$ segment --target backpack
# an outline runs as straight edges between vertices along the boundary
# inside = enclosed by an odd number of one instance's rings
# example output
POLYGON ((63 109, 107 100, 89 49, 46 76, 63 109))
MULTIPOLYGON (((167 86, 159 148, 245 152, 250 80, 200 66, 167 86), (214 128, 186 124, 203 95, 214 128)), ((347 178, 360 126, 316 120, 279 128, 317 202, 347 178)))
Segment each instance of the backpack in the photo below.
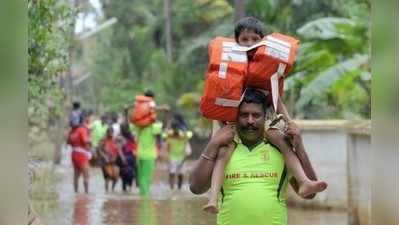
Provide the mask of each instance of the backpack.
POLYGON ((134 107, 130 117, 130 121, 134 124, 140 127, 144 127, 149 125, 156 121, 155 102, 152 97, 150 97, 142 95, 138 95, 135 99, 134 107))
POLYGON ((236 120, 237 108, 240 102, 243 89, 245 76, 247 69, 247 54, 243 51, 235 51, 234 48, 238 46, 234 39, 221 37, 217 37, 209 43, 208 52, 209 60, 203 96, 202 97, 200 103, 200 109, 203 116, 209 119, 224 121, 232 121, 236 120))

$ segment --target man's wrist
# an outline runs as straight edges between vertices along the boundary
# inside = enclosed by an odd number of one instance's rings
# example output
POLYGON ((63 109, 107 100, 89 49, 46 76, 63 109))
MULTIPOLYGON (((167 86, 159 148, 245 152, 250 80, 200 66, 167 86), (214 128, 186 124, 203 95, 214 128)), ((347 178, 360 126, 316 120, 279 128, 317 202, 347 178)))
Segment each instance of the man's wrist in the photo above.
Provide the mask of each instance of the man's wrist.
POLYGON ((216 160, 216 157, 212 157, 207 155, 203 153, 200 155, 203 159, 213 162, 216 160))
POLYGON ((208 144, 208 147, 204 150, 203 154, 204 154, 209 157, 211 158, 215 158, 217 157, 217 153, 219 146, 218 144, 212 141, 211 140, 208 144))

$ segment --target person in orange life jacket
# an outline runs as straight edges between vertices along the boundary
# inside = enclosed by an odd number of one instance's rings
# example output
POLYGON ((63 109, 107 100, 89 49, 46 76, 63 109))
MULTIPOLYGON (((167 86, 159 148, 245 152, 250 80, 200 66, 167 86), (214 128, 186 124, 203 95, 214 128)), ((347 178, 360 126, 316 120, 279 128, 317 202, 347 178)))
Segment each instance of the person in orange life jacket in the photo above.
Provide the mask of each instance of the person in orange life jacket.
POLYGON ((117 182, 119 177, 119 169, 115 163, 117 158, 120 153, 120 150, 118 145, 117 140, 114 136, 113 129, 110 125, 107 129, 106 135, 100 142, 98 148, 98 152, 100 156, 101 162, 101 166, 105 183, 105 190, 108 191, 109 181, 112 181, 112 191, 114 191, 117 182))
MULTIPOLYGON (((299 160, 292 149, 296 144, 299 134, 299 128, 290 118, 290 117, 280 97, 278 100, 276 114, 282 114, 282 116, 277 118, 271 118, 277 123, 280 118, 287 121, 287 130, 283 131, 285 134, 281 136, 281 131, 273 126, 263 132, 268 141, 277 146, 281 149, 287 166, 289 170, 295 177, 298 182, 299 180, 299 190, 298 192, 300 196, 305 197, 324 190, 327 186, 326 182, 318 181, 311 181, 306 175, 300 161, 299 160), (287 150, 285 147, 285 137, 290 139, 292 147, 287 150)), ((239 20, 235 26, 235 40, 239 45, 247 47, 251 46, 261 41, 264 35, 263 26, 260 21, 253 17, 246 17, 239 20)), ((211 194, 208 202, 203 209, 208 212, 213 213, 217 213, 218 211, 217 205, 218 193, 222 185, 225 166, 231 156, 227 154, 222 158, 221 156, 217 158, 217 162, 215 166, 215 171, 212 177, 212 183, 211 194)), ((252 60, 254 50, 248 52, 248 60, 252 60)))
POLYGON ((88 127, 89 121, 89 117, 85 111, 80 114, 80 119, 78 125, 74 122, 72 127, 68 135, 67 143, 71 146, 73 150, 71 154, 71 157, 74 170, 74 175, 73 182, 75 193, 77 193, 79 188, 78 182, 81 175, 83 175, 83 181, 85 193, 89 193, 89 160, 91 159, 92 155, 90 151, 91 145, 89 128, 88 127))
MULTIPOLYGON (((153 104, 155 104, 151 107, 153 107, 157 110, 164 110, 166 109, 165 106, 157 106, 155 100, 155 93, 151 90, 149 89, 144 92, 144 94, 145 96, 153 98, 154 100, 153 104)), ((161 149, 162 143, 162 136, 160 135, 156 135, 156 146, 158 156, 161 149)))
MULTIPOLYGON (((162 145, 162 136, 161 138, 162 130, 162 123, 156 121, 144 127, 135 126, 135 133, 137 138, 138 144, 137 150, 138 182, 140 191, 140 195, 148 197, 150 194, 150 188, 151 186, 153 173, 155 168, 156 162, 159 156, 159 150, 162 145)), ((154 98, 154 93, 151 91, 147 91, 143 94, 148 97, 154 98)), ((156 107, 154 102, 154 106, 152 107, 156 107)))

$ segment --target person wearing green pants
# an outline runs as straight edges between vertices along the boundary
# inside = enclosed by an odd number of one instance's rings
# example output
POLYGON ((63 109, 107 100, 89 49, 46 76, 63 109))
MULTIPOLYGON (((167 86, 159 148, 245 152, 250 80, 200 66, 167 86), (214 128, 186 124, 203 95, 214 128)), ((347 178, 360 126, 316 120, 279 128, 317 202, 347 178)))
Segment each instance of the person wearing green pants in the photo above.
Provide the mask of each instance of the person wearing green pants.
POLYGON ((157 142, 161 141, 162 125, 159 121, 142 128, 137 128, 136 133, 137 133, 138 147, 137 152, 138 150, 138 180, 140 195, 143 196, 149 196, 150 192, 150 187, 152 182, 152 178, 155 166, 155 161, 157 157, 157 142))

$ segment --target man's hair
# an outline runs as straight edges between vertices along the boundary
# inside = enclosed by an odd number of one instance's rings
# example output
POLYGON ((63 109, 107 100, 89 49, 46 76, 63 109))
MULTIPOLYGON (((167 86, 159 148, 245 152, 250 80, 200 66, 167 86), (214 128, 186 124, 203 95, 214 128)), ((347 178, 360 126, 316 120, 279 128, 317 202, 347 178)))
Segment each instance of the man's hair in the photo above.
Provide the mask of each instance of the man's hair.
POLYGON ((247 88, 245 91, 244 96, 239 106, 240 108, 243 102, 244 103, 250 103, 259 104, 261 105, 264 112, 265 113, 268 106, 266 95, 261 91, 257 89, 253 88, 247 88))
POLYGON ((113 112, 112 111, 111 116, 112 123, 117 123, 118 121, 118 114, 115 112, 113 112))
POLYGON ((76 101, 72 103, 74 104, 72 105, 74 110, 75 110, 79 109, 81 105, 79 104, 81 103, 76 101))
POLYGON ((133 140, 134 138, 133 134, 131 133, 130 128, 128 123, 125 123, 121 125, 121 135, 127 139, 129 140, 133 140))
POLYGON ((153 91, 151 90, 146 90, 144 93, 145 96, 150 97, 154 97, 155 95, 153 91))
POLYGON ((264 34, 264 27, 261 21, 253 17, 244 17, 237 21, 237 22, 234 29, 235 36, 235 40, 238 42, 238 38, 243 31, 246 30, 252 31, 259 35, 263 38, 264 34))
POLYGON ((179 129, 183 130, 187 130, 188 128, 188 126, 182 114, 178 113, 174 113, 172 120, 172 126, 174 122, 178 128, 179 129))

